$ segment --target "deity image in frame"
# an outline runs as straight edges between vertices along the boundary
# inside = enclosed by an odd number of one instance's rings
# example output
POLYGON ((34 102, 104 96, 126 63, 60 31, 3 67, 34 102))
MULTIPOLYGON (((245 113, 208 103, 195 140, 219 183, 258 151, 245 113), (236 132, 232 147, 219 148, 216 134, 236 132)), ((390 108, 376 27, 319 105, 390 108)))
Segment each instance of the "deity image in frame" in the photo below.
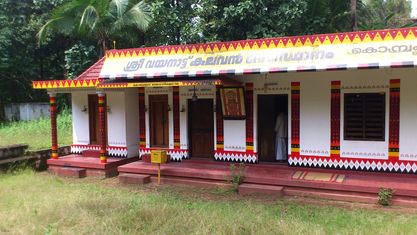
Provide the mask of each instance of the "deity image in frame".
POLYGON ((224 88, 220 88, 220 95, 222 108, 223 118, 225 119, 234 120, 238 120, 245 119, 246 117, 245 102, 244 95, 244 91, 243 87, 222 87, 224 88))

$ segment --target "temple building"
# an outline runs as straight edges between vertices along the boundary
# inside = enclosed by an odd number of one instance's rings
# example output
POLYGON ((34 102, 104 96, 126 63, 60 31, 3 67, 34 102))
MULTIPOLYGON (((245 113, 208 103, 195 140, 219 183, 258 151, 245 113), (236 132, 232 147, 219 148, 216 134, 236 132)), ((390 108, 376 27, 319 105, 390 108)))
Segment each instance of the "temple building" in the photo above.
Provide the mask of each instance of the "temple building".
MULTIPOLYGON (((155 149, 165 149, 173 162, 204 158, 214 161, 246 162, 251 164, 278 162, 291 166, 417 173, 417 49, 417 28, 400 29, 313 35, 211 43, 110 50, 98 61, 74 80, 33 81, 34 89, 46 89, 51 101, 52 157, 47 163, 51 166, 62 166, 69 163, 60 163, 57 151, 55 95, 59 93, 70 93, 72 101, 73 131, 72 157, 79 162, 87 156, 96 156, 78 167, 92 164, 104 165, 119 162, 123 164, 139 160, 155 149)), ((110 168, 117 172, 116 164, 110 168)))

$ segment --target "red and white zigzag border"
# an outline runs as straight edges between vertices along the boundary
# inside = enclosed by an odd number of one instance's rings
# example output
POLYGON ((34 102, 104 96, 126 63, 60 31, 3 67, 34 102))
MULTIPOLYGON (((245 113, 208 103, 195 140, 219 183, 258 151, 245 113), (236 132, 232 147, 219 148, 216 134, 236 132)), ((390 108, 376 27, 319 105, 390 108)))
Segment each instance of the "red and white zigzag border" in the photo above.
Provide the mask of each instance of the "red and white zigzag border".
MULTIPOLYGON (((180 161, 183 159, 188 159, 189 155, 188 154, 188 149, 165 149, 170 156, 171 158, 171 160, 180 161)), ((141 159, 143 155, 148 154, 150 154, 152 149, 154 148, 142 148, 140 149, 139 150, 139 158, 141 159)))
POLYGON ((360 170, 377 171, 398 172, 417 173, 417 162, 411 161, 403 161, 370 159, 342 158, 319 157, 313 156, 289 156, 288 160, 289 166, 319 167, 336 168, 340 168, 348 170, 360 170))
POLYGON ((217 160, 229 161, 233 161, 249 163, 256 163, 257 161, 257 153, 251 152, 246 152, 228 151, 216 150, 215 153, 214 158, 217 160))
MULTIPOLYGON (((107 151, 109 155, 109 156, 118 157, 127 157, 128 153, 128 149, 127 147, 119 146, 107 146, 107 151)), ((74 144, 72 145, 71 146, 71 153, 82 153, 82 151, 87 150, 95 150, 99 151, 100 149, 100 145, 84 145, 74 144)))

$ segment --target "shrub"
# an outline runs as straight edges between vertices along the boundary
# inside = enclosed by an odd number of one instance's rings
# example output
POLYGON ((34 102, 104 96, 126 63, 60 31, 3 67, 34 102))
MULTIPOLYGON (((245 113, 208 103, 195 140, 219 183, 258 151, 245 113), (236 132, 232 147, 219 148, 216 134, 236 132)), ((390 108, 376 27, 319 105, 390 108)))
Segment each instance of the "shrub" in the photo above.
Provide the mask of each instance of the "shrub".
POLYGON ((391 203, 392 198, 395 192, 395 190, 391 188, 387 188, 381 187, 378 194, 378 204, 382 205, 383 206, 389 206, 391 203))
POLYGON ((240 184, 242 184, 244 180, 245 176, 244 176, 246 168, 247 167, 243 164, 245 163, 240 163, 237 167, 235 164, 231 164, 230 166, 230 170, 231 172, 229 181, 233 186, 233 188, 237 191, 240 184))

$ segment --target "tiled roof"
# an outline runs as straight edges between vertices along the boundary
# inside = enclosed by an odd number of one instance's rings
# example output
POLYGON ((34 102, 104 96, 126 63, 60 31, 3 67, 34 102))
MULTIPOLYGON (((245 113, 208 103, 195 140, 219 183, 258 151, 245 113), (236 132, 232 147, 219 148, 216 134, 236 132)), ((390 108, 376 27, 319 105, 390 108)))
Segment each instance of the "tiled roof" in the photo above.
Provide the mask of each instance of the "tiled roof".
POLYGON ((85 80, 98 79, 100 74, 100 72, 104 63, 105 57, 103 57, 100 59, 86 70, 80 75, 76 78, 74 79, 77 80, 85 80))

